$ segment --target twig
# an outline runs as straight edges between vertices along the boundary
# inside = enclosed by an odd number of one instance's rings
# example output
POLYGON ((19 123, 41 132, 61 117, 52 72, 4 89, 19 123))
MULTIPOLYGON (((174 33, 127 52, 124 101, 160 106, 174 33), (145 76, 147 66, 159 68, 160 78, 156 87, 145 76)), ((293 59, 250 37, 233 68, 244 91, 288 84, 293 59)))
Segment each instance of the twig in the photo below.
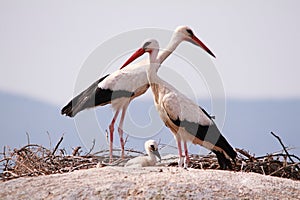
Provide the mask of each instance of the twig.
POLYGON ((63 139, 63 137, 62 135, 59 141, 56 145, 52 153, 52 155, 54 155, 59 146, 63 139))
POLYGON ((3 158, 6 158, 6 146, 3 146, 3 158))
POLYGON ((2 159, 1 158, 0 163, 5 161, 10 160, 13 158, 11 157, 7 157, 2 159))
POLYGON ((262 166, 260 166, 263 173, 264 176, 265 174, 264 167, 262 166))
POLYGON ((95 144, 95 139, 93 139, 92 144, 92 146, 89 151, 86 155, 86 156, 90 154, 94 148, 95 144))
MULTIPOLYGON (((286 147, 286 150, 289 151, 297 148, 293 147, 286 147)), ((282 149, 274 152, 273 153, 273 154, 282 153, 282 149)))
POLYGON ((92 165, 96 166, 98 164, 96 163, 84 163, 82 164, 77 166, 69 170, 70 172, 74 172, 72 171, 79 169, 83 167, 94 166, 92 165))
POLYGON ((123 159, 119 159, 117 160, 116 160, 112 163, 107 163, 103 161, 99 164, 102 164, 106 166, 116 166, 125 161, 123 159))
POLYGON ((159 138, 158 142, 158 146, 160 146, 161 140, 161 138, 159 138))
MULTIPOLYGON (((278 157, 280 156, 285 157, 287 156, 287 154, 281 153, 275 153, 277 154, 272 154, 263 156, 255 157, 255 159, 263 159, 269 156, 278 157)), ((300 161, 300 158, 297 156, 293 154, 290 154, 290 156, 300 161)))
POLYGON ((25 164, 23 163, 25 162, 21 162, 17 161, 15 162, 19 164, 29 171, 31 172, 29 173, 33 173, 35 172, 31 169, 25 164))
POLYGON ((248 152, 242 149, 236 148, 236 151, 248 158, 248 159, 252 161, 256 159, 258 159, 253 156, 248 152))
POLYGON ((27 144, 30 144, 30 139, 29 134, 30 133, 26 132, 27 138, 27 144))
POLYGON ((286 168, 294 166, 295 166, 296 168, 299 163, 292 163, 294 164, 287 165, 282 167, 275 171, 273 171, 273 172, 269 174, 271 176, 286 168))
POLYGON ((131 149, 125 149, 125 151, 134 153, 143 154, 141 155, 145 154, 143 152, 131 149))
MULTIPOLYGON (((286 148, 280 138, 280 137, 275 134, 276 133, 271 132, 272 135, 277 138, 284 150, 290 160, 293 164, 295 163, 286 149, 286 148)), ((296 165, 295 167, 299 170, 300 170, 298 166, 296 165)))
POLYGON ((20 176, 10 171, 3 171, 3 174, 7 173, 12 175, 14 177, 18 177, 20 176))
POLYGON ((173 148, 174 149, 178 149, 176 148, 178 147, 167 144, 165 144, 161 143, 160 145, 162 146, 161 149, 167 147, 173 148))
POLYGON ((51 136, 50 138, 50 134, 47 130, 47 133, 49 141, 49 149, 51 149, 52 145, 51 136))
POLYGON ((78 147, 77 147, 73 150, 72 155, 75 156, 78 154, 79 156, 79 153, 78 153, 81 148, 79 145, 78 147))
POLYGON ((108 140, 109 135, 107 129, 105 130, 106 134, 106 140, 108 144, 109 142, 109 138, 108 140))
POLYGON ((129 134, 128 136, 126 133, 126 137, 124 143, 124 147, 128 141, 129 134))

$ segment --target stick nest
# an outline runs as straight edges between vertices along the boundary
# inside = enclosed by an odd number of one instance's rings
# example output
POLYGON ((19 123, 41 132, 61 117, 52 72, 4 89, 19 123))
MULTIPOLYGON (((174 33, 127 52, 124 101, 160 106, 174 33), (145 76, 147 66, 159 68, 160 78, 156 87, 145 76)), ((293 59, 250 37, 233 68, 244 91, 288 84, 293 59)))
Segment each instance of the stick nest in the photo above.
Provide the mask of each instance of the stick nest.
MULTIPOLYGON (((108 166, 103 161, 108 159, 107 151, 104 151, 91 154, 94 144, 91 150, 83 155, 81 155, 80 147, 76 147, 73 151, 71 155, 67 155, 65 150, 58 148, 63 138, 63 136, 52 151, 40 145, 34 144, 29 144, 19 149, 15 149, 11 150, 4 147, 3 151, 0 155, 0 180, 4 181, 22 177, 28 177, 53 174, 58 174, 70 172, 76 170, 94 168, 98 165, 98 167, 103 167, 108 166)), ((238 156, 235 164, 234 162, 232 171, 253 172, 266 175, 274 176, 296 180, 300 180, 300 159, 295 155, 291 155, 283 145, 283 152, 268 154, 264 156, 256 157, 245 150, 241 149, 236 149, 238 156), (293 159, 297 160, 296 163, 293 159)), ((209 154, 204 156, 195 155, 191 155, 189 167, 199 169, 220 169, 216 158, 214 154, 209 154)), ((125 161, 121 161, 119 159, 111 165, 123 166, 125 161)), ((177 166, 177 162, 166 161, 166 166, 177 166)), ((127 150, 127 154, 134 153, 138 153, 142 154, 144 153, 132 150, 127 150)), ((282 143, 279 137, 277 136, 277 138, 282 143)), ((129 155, 128 158, 133 157, 129 155)))

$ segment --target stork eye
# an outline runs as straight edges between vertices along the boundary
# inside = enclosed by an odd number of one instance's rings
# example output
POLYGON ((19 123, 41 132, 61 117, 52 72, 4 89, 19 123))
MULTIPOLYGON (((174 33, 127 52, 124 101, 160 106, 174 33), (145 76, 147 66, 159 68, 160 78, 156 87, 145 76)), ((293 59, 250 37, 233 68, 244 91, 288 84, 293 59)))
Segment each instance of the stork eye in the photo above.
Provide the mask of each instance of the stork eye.
POLYGON ((191 29, 186 29, 186 30, 191 36, 194 35, 191 29))
POLYGON ((151 43, 152 42, 147 42, 143 45, 143 49, 147 48, 147 45, 148 47, 151 43))
POLYGON ((154 145, 150 145, 151 149, 154 150, 155 150, 155 146, 154 145))

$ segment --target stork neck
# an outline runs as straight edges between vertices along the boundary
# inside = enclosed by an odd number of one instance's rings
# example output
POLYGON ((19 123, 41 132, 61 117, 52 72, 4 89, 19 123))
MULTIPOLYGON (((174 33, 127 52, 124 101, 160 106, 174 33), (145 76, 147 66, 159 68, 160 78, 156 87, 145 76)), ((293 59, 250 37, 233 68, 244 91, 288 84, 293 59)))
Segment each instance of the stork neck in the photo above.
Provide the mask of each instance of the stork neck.
POLYGON ((149 156, 151 161, 156 161, 156 157, 152 152, 148 151, 147 150, 148 156, 149 156))
POLYGON ((175 33, 172 36, 172 37, 169 43, 165 49, 163 50, 162 51, 158 56, 158 62, 161 63, 176 49, 181 42, 182 40, 181 41, 175 33))
POLYGON ((151 83, 156 83, 159 78, 157 75, 157 72, 160 66, 159 60, 157 59, 157 55, 159 50, 158 49, 156 50, 157 49, 153 50, 150 54, 150 63, 147 67, 147 75, 148 81, 151 85, 151 83))

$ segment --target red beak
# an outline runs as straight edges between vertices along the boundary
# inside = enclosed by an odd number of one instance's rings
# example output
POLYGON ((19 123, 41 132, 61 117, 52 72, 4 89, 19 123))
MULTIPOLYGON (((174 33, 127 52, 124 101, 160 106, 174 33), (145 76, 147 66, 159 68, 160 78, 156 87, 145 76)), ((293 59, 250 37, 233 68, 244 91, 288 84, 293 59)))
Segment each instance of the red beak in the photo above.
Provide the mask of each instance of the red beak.
POLYGON ((204 49, 205 51, 215 58, 216 58, 214 54, 207 48, 209 47, 205 47, 207 46, 202 42, 195 36, 193 34, 192 38, 192 42, 204 49))
POLYGON ((125 62, 120 69, 124 68, 125 67, 139 57, 145 53, 145 50, 142 48, 139 49, 125 62))

